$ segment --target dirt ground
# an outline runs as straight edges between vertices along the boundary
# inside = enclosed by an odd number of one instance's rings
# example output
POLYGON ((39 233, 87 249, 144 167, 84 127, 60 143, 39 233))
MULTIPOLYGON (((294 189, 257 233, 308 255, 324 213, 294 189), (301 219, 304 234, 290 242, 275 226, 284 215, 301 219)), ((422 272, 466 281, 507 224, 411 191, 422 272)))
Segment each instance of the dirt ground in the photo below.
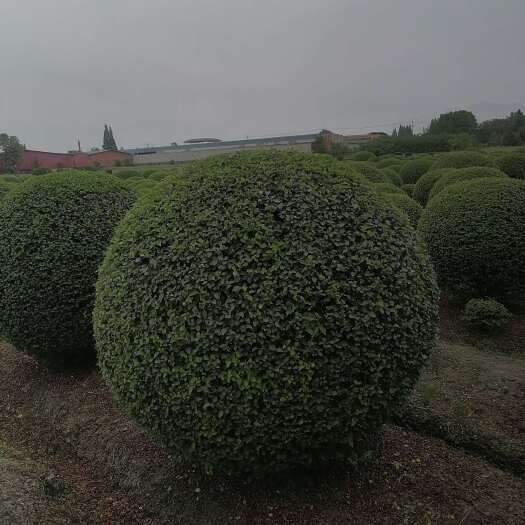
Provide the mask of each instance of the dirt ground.
MULTIPOLYGON (((474 337, 459 321, 452 322, 449 308, 443 322, 442 341, 398 423, 385 428, 380 456, 370 468, 357 474, 341 468, 301 474, 252 484, 219 478, 208 479, 192 466, 177 464, 165 449, 148 436, 115 405, 108 390, 94 370, 78 375, 53 373, 7 345, 0 346, 0 524, 138 524, 142 525, 231 523, 250 524, 491 524, 525 524, 525 481, 522 470, 524 443, 525 358, 514 335, 504 340, 513 342, 499 351, 493 346, 482 345, 482 350, 471 345, 474 337), (42 477, 51 475, 65 484, 64 494, 57 498, 44 494, 42 477)), ((513 333, 520 333, 519 322, 513 333)))

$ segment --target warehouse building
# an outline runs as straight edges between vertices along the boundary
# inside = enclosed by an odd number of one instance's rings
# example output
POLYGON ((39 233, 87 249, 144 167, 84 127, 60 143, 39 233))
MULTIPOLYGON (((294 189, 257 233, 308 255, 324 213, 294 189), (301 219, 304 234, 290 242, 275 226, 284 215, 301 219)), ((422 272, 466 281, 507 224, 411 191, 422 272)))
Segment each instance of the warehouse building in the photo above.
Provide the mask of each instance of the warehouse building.
POLYGON ((381 133, 373 133, 362 135, 342 135, 333 133, 327 130, 318 133, 238 140, 224 141, 214 138, 191 139, 182 144, 173 143, 168 146, 146 147, 125 150, 132 155, 134 165, 161 164, 180 164, 219 154, 253 150, 290 150, 304 152, 312 152, 312 146, 321 133, 324 143, 343 143, 348 146, 356 148, 376 137, 385 135, 381 133))

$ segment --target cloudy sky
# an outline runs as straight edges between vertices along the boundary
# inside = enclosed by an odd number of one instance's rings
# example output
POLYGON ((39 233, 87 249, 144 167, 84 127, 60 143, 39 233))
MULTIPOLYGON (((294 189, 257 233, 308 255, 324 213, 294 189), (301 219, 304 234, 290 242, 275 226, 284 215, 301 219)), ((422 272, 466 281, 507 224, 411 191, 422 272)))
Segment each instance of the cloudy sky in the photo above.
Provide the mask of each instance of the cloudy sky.
POLYGON ((105 0, 0 0, 0 130, 17 135, 28 147, 62 151, 75 147, 78 136, 84 149, 101 144, 104 123, 112 124, 118 144, 127 147, 149 144, 164 144, 198 136, 229 138, 309 131, 326 128, 348 132, 370 129, 390 131, 396 122, 423 121, 437 112, 463 107, 494 110, 525 103, 525 30, 525 0, 105 0))

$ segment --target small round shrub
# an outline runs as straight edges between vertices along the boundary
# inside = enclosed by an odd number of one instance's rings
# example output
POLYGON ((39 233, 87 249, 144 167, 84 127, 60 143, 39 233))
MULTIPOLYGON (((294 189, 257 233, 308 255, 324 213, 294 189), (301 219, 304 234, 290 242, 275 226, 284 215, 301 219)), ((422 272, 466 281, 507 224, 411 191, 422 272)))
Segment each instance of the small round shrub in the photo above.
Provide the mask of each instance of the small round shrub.
POLYGON ((489 333, 495 333, 499 331, 512 319, 512 315, 504 305, 491 298, 484 298, 482 299, 472 299, 466 304, 464 317, 467 322, 479 330, 489 333))
POLYGON ((195 163, 185 169, 185 177, 162 183, 153 196, 138 203, 119 226, 100 270, 94 319, 100 370, 121 403, 146 428, 161 438, 179 458, 201 463, 209 469, 258 475, 333 458, 360 459, 367 441, 409 392, 430 352, 435 333, 437 292, 431 267, 415 231, 394 211, 382 205, 368 188, 344 171, 344 163, 296 153, 257 152, 222 156, 195 163))
POLYGON ((423 206, 426 206, 428 200, 432 189, 435 183, 443 176, 448 173, 456 170, 449 168, 442 168, 444 169, 431 170, 424 174, 417 182, 414 187, 413 193, 413 197, 417 202, 423 206))
POLYGON ((8 175, 0 175, 0 181, 6 182, 9 183, 17 183, 21 182, 20 176, 7 174, 8 175))
POLYGON ((427 244, 441 286, 458 299, 490 296, 505 301, 509 299, 521 299, 525 286, 525 227, 525 182, 507 178, 488 178, 461 182, 448 187, 430 201, 422 214, 419 224, 420 233, 427 244))
POLYGON ((393 193, 404 194, 403 190, 396 186, 391 183, 373 183, 371 187, 374 191, 375 192, 380 194, 383 193, 393 193))
POLYGON ((378 169, 374 166, 366 162, 356 162, 348 161, 344 163, 349 166, 362 175, 369 181, 375 183, 390 183, 392 182, 387 174, 378 169))
POLYGON ((132 178, 143 178, 143 176, 140 171, 133 169, 123 169, 116 171, 114 175, 123 180, 126 180, 132 178))
POLYGON ((433 163, 431 169, 434 170, 446 168, 454 168, 458 169, 477 166, 493 166, 494 164, 493 160, 487 155, 479 152, 469 151, 458 151, 448 153, 441 156, 433 163))
POLYGON ((40 167, 33 169, 32 174, 32 175, 36 176, 45 175, 45 174, 50 173, 51 170, 41 167, 40 167))
POLYGON ((403 161, 400 157, 392 156, 382 156, 376 163, 376 167, 379 169, 390 167, 391 165, 398 164, 402 163, 403 161))
POLYGON ((429 200, 432 199, 444 189, 449 186, 456 183, 471 180, 482 178, 500 177, 507 178, 506 174, 496 168, 488 167, 470 167, 472 168, 467 168, 452 170, 440 177, 435 183, 430 191, 429 200))
POLYGON ((394 170, 390 168, 383 168, 379 170, 382 172, 381 173, 385 174, 391 182, 395 185, 399 187, 402 185, 402 180, 399 174, 394 170))
POLYGON ((9 183, 2 180, 0 180, 0 201, 6 196, 8 192, 9 192, 13 189, 14 185, 9 183))
POLYGON ((391 166, 388 167, 398 173, 400 173, 400 172, 405 164, 405 162, 397 162, 399 163, 389 165, 391 166))
POLYGON ((394 193, 382 194, 383 199, 407 216, 411 225, 416 228, 422 212, 422 207, 405 193, 394 193))
POLYGON ((357 161, 372 161, 376 159, 376 157, 374 153, 367 151, 360 151, 355 153, 351 156, 352 160, 357 161))
POLYGON ((400 171, 400 175, 402 179, 404 184, 415 184, 419 178, 429 170, 433 164, 434 160, 430 158, 418 158, 410 161, 405 164, 400 171))
POLYGON ((413 194, 415 186, 415 184, 403 184, 401 188, 409 197, 413 198, 413 194))
POLYGON ((110 241, 113 229, 133 202, 133 195, 120 181, 112 176, 77 172, 62 172, 33 178, 14 188, 0 203, 0 328, 0 334, 19 350, 38 357, 54 365, 66 365, 94 358, 94 344, 91 319, 98 266, 110 241))
POLYGON ((496 166, 504 172, 509 176, 516 179, 525 179, 525 152, 514 152, 505 154, 496 159, 496 166))

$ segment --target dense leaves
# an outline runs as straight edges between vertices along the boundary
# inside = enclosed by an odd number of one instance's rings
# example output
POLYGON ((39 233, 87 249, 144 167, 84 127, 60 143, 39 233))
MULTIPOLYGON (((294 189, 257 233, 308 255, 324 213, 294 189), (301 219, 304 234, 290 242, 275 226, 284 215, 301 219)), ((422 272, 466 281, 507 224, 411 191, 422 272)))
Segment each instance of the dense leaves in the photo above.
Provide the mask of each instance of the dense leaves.
POLYGON ((460 182, 482 178, 500 177, 507 178, 507 175, 498 169, 489 167, 470 167, 472 168, 453 169, 444 174, 436 181, 431 190, 429 197, 431 199, 438 195, 442 190, 451 185, 460 182))
POLYGON ((442 156, 432 165, 431 169, 433 170, 445 168, 463 168, 477 166, 493 166, 493 162, 490 157, 482 153, 470 151, 457 151, 442 156))
POLYGON ((491 298, 485 298, 483 299, 472 299, 466 304, 465 311, 465 320, 478 329, 491 333, 501 330, 504 326, 513 316, 504 305, 491 298))
POLYGON ((525 286, 525 227, 525 182, 506 178, 490 178, 457 183, 445 189, 428 203, 421 217, 419 228, 428 248, 441 285, 459 298, 482 297, 490 296, 503 300, 522 297, 525 286))
POLYGON ((0 202, 14 186, 13 184, 8 182, 4 182, 3 180, 0 180, 0 202))
POLYGON ((400 171, 400 175, 402 179, 404 184, 415 184, 420 177, 429 170, 434 162, 434 159, 430 158, 420 158, 407 162, 400 171))
POLYGON ((496 160, 496 165, 504 172, 508 175, 513 178, 520 179, 525 179, 525 152, 514 152, 512 153, 508 153, 503 155, 496 160))
POLYGON ((413 197, 417 202, 423 206, 425 206, 429 198, 430 193, 435 183, 444 175, 455 170, 448 168, 444 168, 430 171, 421 176, 421 177, 417 182, 414 187, 413 193, 413 197))
POLYGON ((78 172, 39 176, 18 185, 0 202, 0 334, 22 351, 35 355, 55 364, 63 364, 86 359, 94 353, 91 318, 97 270, 115 226, 132 203, 132 194, 122 186, 119 180, 104 174, 90 174, 78 172))
POLYGON ((275 152, 221 156, 190 165, 184 177, 169 179, 151 198, 143 200, 126 217, 118 229, 100 271, 94 320, 100 367, 118 399, 140 423, 163 439, 178 456, 227 472, 271 473, 321 459, 359 459, 367 445, 366 437, 375 432, 412 387, 432 347, 436 321, 436 289, 432 269, 415 232, 397 212, 380 204, 371 191, 341 162, 319 156, 275 152))
POLYGON ((369 181, 375 183, 389 183, 393 182, 386 173, 382 170, 377 169, 376 167, 371 164, 367 162, 349 161, 345 161, 344 164, 350 168, 356 171, 366 178, 369 181))

